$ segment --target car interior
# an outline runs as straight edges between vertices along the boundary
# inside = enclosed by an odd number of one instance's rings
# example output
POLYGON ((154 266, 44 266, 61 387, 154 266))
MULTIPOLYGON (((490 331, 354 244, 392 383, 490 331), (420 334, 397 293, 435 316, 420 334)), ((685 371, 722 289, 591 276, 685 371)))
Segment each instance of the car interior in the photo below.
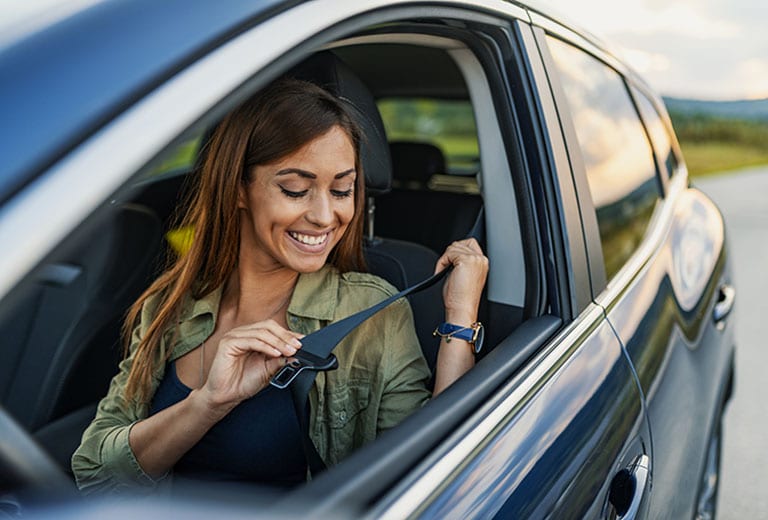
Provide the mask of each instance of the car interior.
MULTIPOLYGON (((328 44, 282 73, 317 83, 348 101, 354 107, 366 137, 362 152, 367 191, 365 254, 369 269, 401 290, 430 276, 440 254, 450 242, 464 238, 483 210, 486 224, 484 246, 492 264, 480 317, 487 330, 483 356, 488 357, 517 327, 540 311, 525 302, 538 301, 542 291, 530 274, 537 256, 537 244, 524 243, 525 231, 521 223, 507 150, 495 113, 490 84, 480 59, 461 39, 405 30, 386 32, 379 28, 328 44), (451 135, 451 122, 428 117, 442 104, 461 107, 476 134, 470 137, 470 153, 454 153, 440 136, 451 135), (423 113, 407 133, 395 127, 397 122, 381 116, 423 105, 423 113)), ((0 356, 0 403, 36 439, 64 471, 69 473, 69 460, 122 358, 120 328, 124 313, 175 252, 174 246, 176 208, 195 169, 215 121, 211 121, 197 138, 174 147, 128 183, 40 266, 11 310, 0 315, 0 332, 4 338, 0 356)), ((442 319, 441 286, 410 296, 419 339, 430 368, 434 370, 438 344, 431 331, 442 319)), ((515 358, 518 366, 529 353, 515 358)))

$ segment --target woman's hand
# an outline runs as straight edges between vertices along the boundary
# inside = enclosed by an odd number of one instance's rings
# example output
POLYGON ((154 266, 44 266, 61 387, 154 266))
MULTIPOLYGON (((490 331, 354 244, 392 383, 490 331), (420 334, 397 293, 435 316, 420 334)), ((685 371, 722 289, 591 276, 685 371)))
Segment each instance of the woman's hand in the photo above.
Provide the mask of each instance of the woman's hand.
POLYGON ((202 390, 211 408, 230 410, 244 400, 254 395, 267 386, 271 377, 292 357, 301 346, 300 340, 303 335, 287 330, 273 320, 269 320, 235 328, 226 333, 219 342, 217 351, 207 378, 202 390))
MULTIPOLYGON (((489 263, 476 240, 472 238, 452 243, 438 260, 435 273, 453 264, 453 270, 449 274, 443 289, 443 295, 445 306, 445 318, 447 322, 467 327, 476 322, 482 292, 487 276, 489 263)), ((437 361, 433 396, 438 395, 475 365, 474 352, 464 340, 455 340, 449 344, 444 337, 440 344, 437 361)))
POLYGON ((474 237, 452 243, 438 260, 435 273, 453 264, 453 271, 449 274, 443 289, 443 296, 445 307, 445 318, 448 322, 467 326, 476 321, 481 297, 487 276, 489 263, 474 237))
POLYGON ((205 434, 214 425, 242 401, 254 395, 268 384, 269 380, 301 346, 299 339, 304 336, 285 329, 274 321, 269 320, 231 329, 221 338, 204 387, 191 391, 190 396, 159 412, 136 423, 129 431, 129 444, 140 466, 149 475, 158 478, 167 473, 189 449, 193 447, 205 434))

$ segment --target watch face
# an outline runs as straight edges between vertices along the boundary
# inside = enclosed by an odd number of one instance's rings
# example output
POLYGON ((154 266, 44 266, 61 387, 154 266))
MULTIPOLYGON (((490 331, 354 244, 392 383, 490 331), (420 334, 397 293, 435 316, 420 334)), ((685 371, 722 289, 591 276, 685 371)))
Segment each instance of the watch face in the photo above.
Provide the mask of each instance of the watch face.
POLYGON ((483 343, 484 337, 484 328, 482 324, 480 324, 477 330, 475 340, 473 347, 474 353, 477 354, 481 351, 483 343))

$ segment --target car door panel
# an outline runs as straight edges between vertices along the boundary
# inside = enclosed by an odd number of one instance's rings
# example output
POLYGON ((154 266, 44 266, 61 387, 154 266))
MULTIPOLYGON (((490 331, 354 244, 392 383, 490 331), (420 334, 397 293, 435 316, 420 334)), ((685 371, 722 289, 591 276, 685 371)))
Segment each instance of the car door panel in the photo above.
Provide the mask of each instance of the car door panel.
MULTIPOLYGON (((465 438, 474 444, 468 456, 457 464, 417 514, 425 518, 503 517, 508 518, 572 518, 599 517, 606 508, 609 486, 613 476, 641 455, 650 455, 649 434, 639 390, 630 365, 611 327, 603 317, 602 310, 593 305, 581 320, 564 333, 508 385, 503 402, 494 404, 492 412, 465 438)), ((442 458, 452 465, 462 448, 460 444, 442 458)), ((436 472, 434 467, 421 477, 434 488, 436 472)))
POLYGON ((652 503, 656 504, 655 515, 683 518, 691 516, 704 460, 698 454, 705 453, 711 429, 699 425, 712 425, 719 410, 711 405, 722 402, 722 386, 729 363, 732 328, 718 325, 712 315, 722 281, 729 279, 724 246, 724 230, 721 218, 714 205, 702 193, 684 188, 677 196, 673 195, 667 204, 674 204, 672 224, 663 236, 662 245, 620 294, 606 295, 605 302, 608 318, 625 346, 636 369, 647 403, 656 459, 654 474, 655 494, 652 503))

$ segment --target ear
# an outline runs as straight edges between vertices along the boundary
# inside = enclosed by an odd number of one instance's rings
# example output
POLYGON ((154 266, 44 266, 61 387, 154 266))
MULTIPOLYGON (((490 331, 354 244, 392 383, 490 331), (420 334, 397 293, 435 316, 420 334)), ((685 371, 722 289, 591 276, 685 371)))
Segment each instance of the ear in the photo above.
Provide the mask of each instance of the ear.
POLYGON ((244 184, 240 183, 238 190, 238 196, 237 205, 238 209, 248 209, 248 203, 247 188, 244 184))

